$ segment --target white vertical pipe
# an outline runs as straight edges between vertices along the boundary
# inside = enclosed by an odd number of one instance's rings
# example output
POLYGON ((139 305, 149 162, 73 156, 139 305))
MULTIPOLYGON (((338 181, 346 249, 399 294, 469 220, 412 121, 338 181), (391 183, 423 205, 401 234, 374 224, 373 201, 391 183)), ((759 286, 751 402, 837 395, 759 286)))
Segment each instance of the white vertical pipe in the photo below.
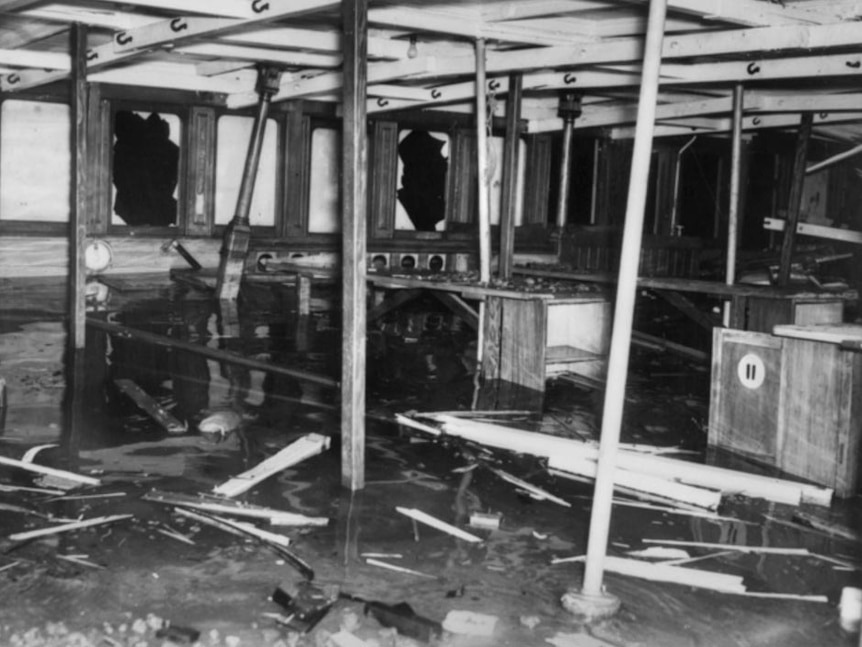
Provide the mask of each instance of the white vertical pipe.
MULTIPOLYGON (((735 281, 735 273, 738 239, 738 211, 740 195, 741 154, 742 140, 743 88, 741 84, 734 85, 733 100, 732 147, 729 198, 728 232, 727 237, 727 253, 725 283, 732 286, 735 281)), ((723 307, 723 325, 729 328, 731 317, 731 301, 725 301, 723 307)))
POLYGON ((650 4, 639 101, 618 283, 604 405, 597 475, 590 524, 583 589, 585 595, 600 596, 602 592, 603 569, 608 540, 614 484, 614 474, 624 405, 639 261, 652 146, 664 25, 668 0, 651 0, 650 4))
POLYGON ((486 93, 486 79, 485 40, 480 38, 475 41, 476 75, 476 117, 478 184, 479 263, 480 267, 480 282, 485 283, 490 282, 490 272, 491 238, 489 208, 489 182, 488 173, 486 120, 487 116, 486 93))

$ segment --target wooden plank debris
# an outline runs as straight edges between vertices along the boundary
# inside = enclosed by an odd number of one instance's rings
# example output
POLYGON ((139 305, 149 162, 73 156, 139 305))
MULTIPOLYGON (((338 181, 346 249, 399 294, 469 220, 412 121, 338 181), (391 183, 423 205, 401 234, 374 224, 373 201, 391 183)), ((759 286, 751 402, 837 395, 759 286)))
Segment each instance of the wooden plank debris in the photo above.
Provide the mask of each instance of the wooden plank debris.
POLYGON ((213 493, 217 495, 232 498, 247 491, 265 479, 329 448, 331 438, 319 434, 313 433, 302 437, 251 469, 214 488, 213 493))
MULTIPOLYGON (((793 505, 805 502, 828 507, 831 503, 833 490, 825 487, 732 470, 724 468, 620 449, 617 459, 617 470, 629 470, 632 474, 654 476, 660 479, 702 488, 718 490, 725 494, 738 494, 793 505)), ((598 449, 595 443, 587 443, 579 440, 526 431, 486 422, 456 418, 451 416, 428 413, 422 416, 441 423, 440 432, 491 447, 547 458, 551 469, 576 474, 583 473, 585 460, 597 461, 598 449)))
POLYGON ((31 531, 27 531, 13 534, 8 537, 11 541, 25 541, 39 537, 77 530, 97 525, 105 524, 133 517, 133 514, 121 514, 93 518, 85 520, 72 522, 31 531))
POLYGON ((67 481, 72 481, 79 485, 100 485, 101 481, 97 478, 87 476, 67 471, 27 462, 3 456, 0 456, 0 465, 5 465, 19 468, 24 470, 58 478, 67 481))
POLYGON ((396 506, 396 511, 417 521, 425 524, 469 542, 476 543, 480 543, 484 541, 482 538, 478 537, 440 520, 419 510, 396 506))
POLYGON ((488 468, 502 479, 524 490, 533 498, 539 500, 547 500, 556 503, 565 507, 572 507, 569 502, 525 481, 498 468, 488 468))
MULTIPOLYGON (((608 571, 658 582, 665 582, 729 593, 742 593, 746 591, 742 576, 654 563, 612 556, 605 556, 604 568, 608 571)), ((585 562, 585 556, 575 556, 577 557, 558 559, 551 563, 574 562, 585 562)))
POLYGON ((780 547, 758 546, 690 541, 662 539, 652 539, 646 538, 641 541, 648 544, 660 544, 670 546, 684 546, 710 549, 729 550, 748 553, 791 555, 811 555, 807 548, 780 547))
POLYGON ((171 414, 132 380, 128 379, 117 379, 113 382, 119 389, 129 397, 145 412, 152 418, 170 434, 181 434, 186 432, 188 427, 186 423, 180 421, 171 414))
POLYGON ((195 496, 176 494, 154 490, 141 497, 145 500, 168 505, 201 510, 208 512, 264 520, 275 526, 299 526, 303 525, 324 526, 329 523, 329 519, 325 517, 311 517, 301 514, 237 502, 230 499, 201 495, 195 496))
POLYGON ((381 561, 373 558, 367 558, 366 563, 370 565, 374 565, 379 567, 398 572, 410 574, 431 579, 437 579, 436 576, 428 574, 415 570, 381 561))

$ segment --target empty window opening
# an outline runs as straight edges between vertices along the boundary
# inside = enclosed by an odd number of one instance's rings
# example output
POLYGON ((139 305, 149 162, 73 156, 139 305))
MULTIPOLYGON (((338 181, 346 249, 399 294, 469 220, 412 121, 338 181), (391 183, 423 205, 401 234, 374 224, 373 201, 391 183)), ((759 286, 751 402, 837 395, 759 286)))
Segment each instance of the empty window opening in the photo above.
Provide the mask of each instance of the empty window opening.
MULTIPOLYGON (((250 142, 253 132, 254 118, 239 116, 227 115, 219 118, 217 129, 218 143, 217 147, 216 176, 215 225, 225 225, 231 221, 235 214, 250 142)), ((275 226, 276 196, 278 122, 273 119, 267 119, 249 212, 249 221, 252 226, 275 226)))
POLYGON ((0 219, 48 222, 68 222, 70 211, 70 189, 71 157, 69 148, 70 134, 70 112, 68 104, 12 100, 4 100, 0 112, 0 178, 0 219))
POLYGON ((449 151, 449 139, 447 135, 420 130, 403 131, 398 148, 398 170, 400 183, 397 193, 397 201, 395 229, 422 231, 441 231, 445 229, 445 198, 449 151))
POLYGON ((179 158, 179 140, 180 122, 176 115, 160 116, 157 112, 146 113, 121 110, 115 113, 114 124, 113 171, 114 201, 112 224, 136 226, 172 226, 177 224, 177 189, 179 158))

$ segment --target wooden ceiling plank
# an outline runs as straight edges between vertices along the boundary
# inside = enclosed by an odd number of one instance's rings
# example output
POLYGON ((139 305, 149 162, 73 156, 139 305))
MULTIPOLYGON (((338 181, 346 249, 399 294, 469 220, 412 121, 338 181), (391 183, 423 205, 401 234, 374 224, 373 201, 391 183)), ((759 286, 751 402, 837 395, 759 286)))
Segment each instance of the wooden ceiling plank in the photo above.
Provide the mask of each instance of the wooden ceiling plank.
MULTIPOLYGON (((340 89, 343 78, 341 72, 326 72, 305 78, 298 78, 294 77, 280 83, 280 90, 270 99, 274 102, 320 94, 334 92, 340 89)), ((435 58, 415 58, 402 61, 378 63, 368 66, 367 77, 368 83, 381 83, 398 79, 413 77, 433 71, 435 67, 435 58)), ((235 93, 227 99, 227 107, 236 108, 246 107, 257 102, 257 96, 256 92, 235 93)))
MULTIPOLYGON (((231 43, 301 49, 323 52, 341 52, 340 33, 335 30, 306 29, 285 27, 268 28, 223 35, 219 39, 231 43)), ((375 37, 368 37, 368 54, 370 59, 387 59, 396 60, 406 57, 409 45, 406 41, 375 37)))
POLYGON ((523 19, 556 15, 607 8, 607 2, 600 0, 510 0, 481 6, 480 12, 483 20, 491 22, 523 19))
POLYGON ((393 8, 370 9, 369 14, 369 22, 379 25, 395 26, 399 28, 413 31, 441 33, 473 39, 480 38, 524 44, 539 45, 570 43, 573 38, 569 36, 540 29, 522 28, 504 23, 490 23, 483 21, 477 11, 453 11, 420 10, 413 8, 393 8))
MULTIPOLYGON (((252 18, 254 14, 249 3, 238 0, 123 0, 123 5, 134 7, 160 9, 174 11, 180 15, 197 14, 242 19, 252 18)), ((115 0, 105 0, 113 3, 115 0)))
POLYGON ((23 48, 21 49, 6 49, 0 50, 0 64, 14 67, 29 68, 38 68, 48 70, 64 70, 68 71, 70 68, 70 54, 49 52, 23 48))
POLYGON ((834 22, 836 17, 788 7, 780 3, 765 2, 761 0, 711 0, 707 2, 700 0, 669 0, 669 10, 677 12, 681 12, 705 19, 752 27, 761 26, 794 25, 821 24, 825 22, 834 22))
POLYGON ((308 66, 318 68, 334 68, 341 65, 341 57, 337 56, 293 51, 258 48, 219 44, 201 43, 186 45, 172 50, 177 53, 187 55, 206 56, 229 59, 271 63, 289 66, 308 66))
MULTIPOLYGON (((728 117, 708 122, 709 129, 704 129, 695 121, 688 122, 680 121, 672 125, 662 124, 656 126, 656 136, 670 136, 690 134, 709 133, 713 134, 730 132, 732 128, 732 118, 728 117)), ((798 128, 800 121, 800 114, 786 114, 743 116, 743 131, 784 128, 798 128)), ((832 113, 824 115, 815 115, 814 124, 829 124, 861 120, 862 112, 856 113, 832 113)), ((612 139, 631 139, 634 135, 634 129, 630 127, 611 128, 608 133, 612 139)))
POLYGON ((90 27, 123 30, 138 28, 161 21, 161 19, 125 11, 103 10, 85 7, 77 7, 59 4, 51 4, 31 9, 20 13, 21 17, 60 23, 66 23, 79 22, 90 27))
POLYGON ((338 7, 340 2, 330 0, 243 0, 249 2, 255 17, 243 20, 186 16, 163 21, 140 28, 117 33, 114 37, 115 49, 121 51, 146 49, 173 45, 196 38, 212 37, 225 32, 259 24, 282 18, 301 15, 338 7))
POLYGON ((13 13, 39 3, 40 0, 0 0, 0 14, 5 13, 13 13))
MULTIPOLYGON (((802 50, 821 49, 825 50, 858 45, 862 40, 862 21, 838 24, 806 27, 764 27, 666 36, 663 42, 662 60, 734 54, 738 55, 796 49, 802 50)), ((502 73, 520 70, 561 67, 574 64, 607 64, 617 62, 641 62, 643 42, 639 37, 570 46, 557 46, 509 51, 488 51, 488 73, 502 73)))

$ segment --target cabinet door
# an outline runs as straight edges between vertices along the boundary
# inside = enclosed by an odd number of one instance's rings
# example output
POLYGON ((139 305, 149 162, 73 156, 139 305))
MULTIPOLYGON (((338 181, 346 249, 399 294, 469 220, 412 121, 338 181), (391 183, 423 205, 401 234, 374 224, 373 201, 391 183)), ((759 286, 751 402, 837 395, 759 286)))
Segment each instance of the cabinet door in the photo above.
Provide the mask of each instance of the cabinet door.
POLYGON ((830 343, 789 338, 784 340, 785 348, 782 380, 785 405, 780 426, 779 445, 779 467, 786 472, 835 489, 837 494, 844 496, 852 494, 857 479, 859 420, 854 421, 855 399, 854 395, 858 396, 858 357, 830 343))
POLYGON ((714 332, 708 439, 710 445, 744 454, 766 463, 776 463, 782 355, 782 340, 768 334, 728 329, 716 328, 714 332))

